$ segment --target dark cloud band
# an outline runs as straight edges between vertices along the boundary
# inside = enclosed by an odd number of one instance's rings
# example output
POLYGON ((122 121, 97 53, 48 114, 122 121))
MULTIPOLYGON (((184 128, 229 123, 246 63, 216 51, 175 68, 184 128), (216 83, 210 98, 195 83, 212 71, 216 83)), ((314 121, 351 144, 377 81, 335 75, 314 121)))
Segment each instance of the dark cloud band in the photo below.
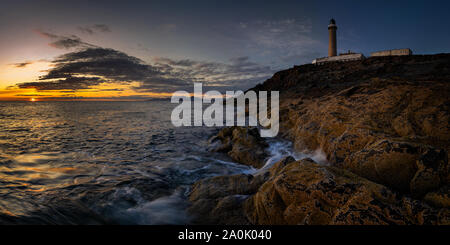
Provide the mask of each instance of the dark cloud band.
POLYGON ((54 41, 50 45, 62 48, 78 47, 77 51, 67 53, 57 57, 52 62, 52 68, 36 82, 27 82, 16 84, 20 88, 34 88, 39 91, 54 90, 74 91, 84 89, 88 89, 103 83, 116 83, 129 84, 136 81, 141 85, 132 87, 137 92, 171 92, 182 89, 189 89, 193 82, 201 82, 217 87, 237 86, 250 87, 258 80, 262 80, 273 74, 271 68, 267 66, 262 66, 249 60, 249 57, 238 57, 231 59, 228 63, 197 61, 189 59, 177 60, 166 58, 155 58, 153 64, 149 64, 138 58, 117 50, 95 46, 84 42, 76 36, 66 37, 44 32, 39 32, 54 41))

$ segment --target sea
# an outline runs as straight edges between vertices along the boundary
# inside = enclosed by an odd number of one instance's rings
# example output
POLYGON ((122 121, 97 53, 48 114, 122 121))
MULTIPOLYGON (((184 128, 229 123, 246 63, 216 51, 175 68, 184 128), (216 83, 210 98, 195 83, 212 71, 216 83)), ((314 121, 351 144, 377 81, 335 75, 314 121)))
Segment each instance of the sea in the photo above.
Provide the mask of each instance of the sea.
MULTIPOLYGON (((167 100, 130 102, 118 101, 49 101, 27 102, 0 102, 0 224, 181 224, 190 224, 192 217, 185 211, 189 204, 187 199, 193 183, 198 180, 219 175, 244 174, 257 174, 259 170, 233 162, 225 153, 210 152, 208 141, 220 129, 216 127, 174 127, 170 120, 172 110, 176 105, 167 100)), ((293 151, 291 143, 282 139, 268 138, 270 155, 266 163, 266 168, 288 154, 300 160, 308 155, 293 151)))

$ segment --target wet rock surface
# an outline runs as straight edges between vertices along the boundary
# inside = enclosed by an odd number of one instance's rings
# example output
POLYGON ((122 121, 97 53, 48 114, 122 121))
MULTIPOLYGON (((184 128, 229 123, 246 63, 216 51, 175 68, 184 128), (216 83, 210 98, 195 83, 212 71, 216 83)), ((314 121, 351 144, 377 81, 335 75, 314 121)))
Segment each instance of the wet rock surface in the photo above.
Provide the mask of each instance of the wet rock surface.
POLYGON ((247 200, 244 204, 245 213, 252 224, 304 224, 317 225, 340 224, 365 225, 372 224, 446 224, 450 223, 448 209, 433 208, 421 201, 402 196, 384 186, 358 176, 346 170, 328 166, 321 166, 309 159, 287 164, 280 173, 269 180, 261 186, 257 193, 247 200))
POLYGON ((268 145, 262 137, 261 139, 257 128, 241 127, 228 127, 222 129, 217 135, 210 140, 213 145, 212 148, 213 151, 226 153, 236 162, 258 168, 262 167, 264 165, 264 161, 268 155, 266 149, 268 145))
MULTIPOLYGON (((343 169, 335 167, 320 165, 309 159, 297 161, 291 158, 285 158, 275 164, 268 170, 255 176, 245 174, 229 176, 220 176, 202 180, 195 184, 190 195, 191 206, 188 211, 195 217, 194 223, 203 224, 307 224, 311 225, 342 224, 364 225, 371 224, 450 224, 450 213, 448 208, 431 205, 425 201, 414 199, 391 190, 387 187, 373 182, 343 169)), ((436 193, 431 199, 435 202, 445 202, 445 198, 436 193)))
POLYGON ((327 64, 323 66, 306 65, 279 72, 263 84, 256 87, 255 90, 280 90, 280 123, 283 136, 292 140, 297 150, 314 150, 319 148, 326 153, 328 161, 335 166, 347 169, 361 176, 395 189, 422 198, 427 192, 438 189, 442 186, 448 184, 449 177, 448 156, 450 149, 449 105, 450 107, 450 54, 422 55, 404 57, 385 57, 371 58, 361 61, 327 64))
POLYGON ((194 223, 207 224, 249 224, 243 209, 243 203, 250 195, 256 193, 258 189, 264 182, 268 178, 268 174, 256 176, 243 174, 227 176, 219 176, 199 181, 194 184, 189 199, 192 204, 188 210, 194 217, 194 223))
MULTIPOLYGON (((256 186, 247 177, 221 176, 234 184, 204 179, 195 185, 190 199, 194 204, 203 199, 213 200, 208 208, 202 208, 204 217, 210 215, 212 210, 233 210, 225 223, 278 224, 449 224, 449 186, 450 174, 448 161, 450 149, 450 100, 450 54, 420 55, 402 57, 380 57, 357 61, 319 65, 303 65, 279 72, 252 90, 280 90, 280 134, 293 142, 298 151, 322 150, 327 155, 328 165, 320 165, 309 160, 296 161, 284 159, 271 167, 256 186), (219 198, 213 191, 201 191, 210 188, 222 190, 219 198)), ((225 152, 236 161, 258 168, 263 166, 265 146, 250 129, 229 128, 222 130, 216 138, 222 144, 215 150, 225 152)))

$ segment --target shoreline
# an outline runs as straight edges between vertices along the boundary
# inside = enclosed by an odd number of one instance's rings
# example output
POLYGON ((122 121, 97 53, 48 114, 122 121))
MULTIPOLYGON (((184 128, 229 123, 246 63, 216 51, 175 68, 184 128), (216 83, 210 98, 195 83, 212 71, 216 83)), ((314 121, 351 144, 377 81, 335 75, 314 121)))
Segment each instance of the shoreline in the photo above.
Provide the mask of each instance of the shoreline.
MULTIPOLYGON (((324 152, 329 165, 320 165, 309 159, 296 160, 286 157, 258 175, 245 175, 219 176, 201 180, 195 183, 189 196, 191 207, 187 210, 197 216, 197 223, 204 224, 450 224, 449 171, 448 158, 450 145, 449 132, 449 102, 450 54, 399 57, 383 57, 343 63, 332 63, 319 66, 305 65, 278 72, 264 83, 257 86, 252 90, 280 90, 280 137, 291 141, 297 151, 319 149, 324 152)), ((267 145, 253 130, 245 128, 224 128, 214 139, 220 142, 215 150, 226 153, 236 162, 260 169, 267 156, 267 145)))

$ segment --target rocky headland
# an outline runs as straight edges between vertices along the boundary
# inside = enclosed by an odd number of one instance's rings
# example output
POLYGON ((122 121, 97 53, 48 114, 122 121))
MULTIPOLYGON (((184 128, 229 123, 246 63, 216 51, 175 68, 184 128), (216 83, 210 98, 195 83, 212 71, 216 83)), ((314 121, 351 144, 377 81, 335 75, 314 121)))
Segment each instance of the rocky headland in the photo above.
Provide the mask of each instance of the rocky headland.
MULTIPOLYGON (((254 175, 219 176, 198 181, 193 186, 189 197, 191 204, 189 211, 194 217, 194 223, 205 224, 450 224, 450 174, 448 161, 450 149, 449 109, 450 105, 450 54, 387 57, 373 57, 361 61, 337 62, 320 65, 304 65, 281 71, 251 90, 280 91, 280 137, 292 141, 296 150, 300 152, 312 152, 319 149, 326 154, 327 163, 316 163, 310 159, 296 160, 291 157, 286 157, 269 168, 254 175)), ((223 129, 211 141, 213 150, 228 154, 234 161, 261 169, 267 156, 267 143, 258 134, 257 129, 233 127, 223 129)))

